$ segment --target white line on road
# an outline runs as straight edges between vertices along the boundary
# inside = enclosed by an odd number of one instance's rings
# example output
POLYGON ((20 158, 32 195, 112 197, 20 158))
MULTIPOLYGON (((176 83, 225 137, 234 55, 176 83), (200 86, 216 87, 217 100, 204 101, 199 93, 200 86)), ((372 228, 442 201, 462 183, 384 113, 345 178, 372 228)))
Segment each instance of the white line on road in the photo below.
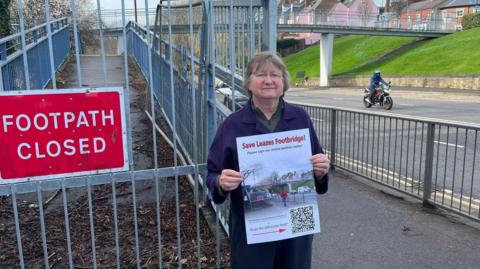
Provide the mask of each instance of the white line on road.
POLYGON ((460 145, 448 143, 436 141, 433 142, 436 143, 449 146, 461 148, 463 148, 465 147, 460 145))
POLYGON ((343 98, 331 98, 334 100, 346 100, 343 98))
POLYGON ((415 105, 411 104, 398 104, 401 106, 408 106, 412 107, 415 105))

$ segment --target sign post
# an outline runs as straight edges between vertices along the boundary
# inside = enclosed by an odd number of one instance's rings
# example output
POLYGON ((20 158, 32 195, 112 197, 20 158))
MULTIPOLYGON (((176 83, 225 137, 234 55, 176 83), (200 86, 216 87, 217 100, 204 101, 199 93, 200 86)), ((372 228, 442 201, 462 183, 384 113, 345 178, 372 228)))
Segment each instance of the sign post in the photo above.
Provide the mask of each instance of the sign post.
POLYGON ((0 184, 45 179, 121 171, 128 170, 128 158, 126 128, 126 122, 123 89, 119 88, 100 88, 98 89, 49 90, 39 90, 16 92, 3 92, 0 97, 0 184))

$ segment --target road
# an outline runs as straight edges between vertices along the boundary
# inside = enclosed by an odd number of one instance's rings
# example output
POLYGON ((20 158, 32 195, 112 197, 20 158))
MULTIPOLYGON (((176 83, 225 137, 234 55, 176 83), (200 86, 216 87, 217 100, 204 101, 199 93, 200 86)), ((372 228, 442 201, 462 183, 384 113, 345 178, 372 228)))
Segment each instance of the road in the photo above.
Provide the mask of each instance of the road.
POLYGON ((322 105, 336 106, 342 108, 357 109, 365 111, 379 111, 408 116, 416 116, 480 124, 480 91, 469 91, 459 90, 457 92, 442 90, 428 90, 422 91, 418 90, 398 89, 392 87, 391 97, 392 95, 394 102, 393 110, 387 111, 377 106, 368 109, 363 106, 362 98, 364 94, 363 89, 357 88, 317 88, 307 89, 293 88, 286 93, 286 100, 322 105))
MULTIPOLYGON (((337 164, 341 166, 409 192, 420 194, 423 189, 424 173, 426 154, 426 139, 427 127, 425 123, 401 119, 378 117, 375 111, 400 116, 414 116, 437 119, 442 123, 449 121, 463 122, 474 125, 470 128, 450 126, 444 124, 436 125, 434 138, 432 182, 435 199, 450 206, 459 207, 459 201, 463 200, 461 207, 465 208, 471 204, 475 205, 474 211, 480 210, 477 205, 480 201, 480 181, 476 179, 480 165, 480 137, 479 133, 480 115, 480 91, 463 91, 429 90, 425 92, 405 89, 393 90, 394 106, 390 112, 379 107, 365 108, 362 102, 363 90, 356 88, 342 88, 318 89, 293 89, 286 94, 286 100, 319 105, 326 105, 372 113, 366 114, 345 112, 337 114, 336 133, 336 142, 337 164)), ((328 113, 310 112, 322 144, 328 148, 330 144, 330 122, 328 113)))

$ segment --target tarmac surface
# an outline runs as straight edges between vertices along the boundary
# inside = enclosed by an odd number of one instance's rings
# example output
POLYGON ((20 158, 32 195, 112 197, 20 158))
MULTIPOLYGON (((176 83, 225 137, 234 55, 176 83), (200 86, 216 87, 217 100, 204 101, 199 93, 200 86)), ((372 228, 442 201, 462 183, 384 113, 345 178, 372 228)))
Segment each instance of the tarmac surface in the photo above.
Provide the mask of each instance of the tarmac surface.
POLYGON ((411 268, 430 268, 443 269, 460 268, 469 269, 480 268, 480 223, 464 218, 443 210, 423 207, 421 201, 382 186, 373 182, 337 169, 333 172, 328 193, 318 196, 321 224, 321 232, 314 237, 312 268, 331 269, 349 268, 358 269, 411 268))

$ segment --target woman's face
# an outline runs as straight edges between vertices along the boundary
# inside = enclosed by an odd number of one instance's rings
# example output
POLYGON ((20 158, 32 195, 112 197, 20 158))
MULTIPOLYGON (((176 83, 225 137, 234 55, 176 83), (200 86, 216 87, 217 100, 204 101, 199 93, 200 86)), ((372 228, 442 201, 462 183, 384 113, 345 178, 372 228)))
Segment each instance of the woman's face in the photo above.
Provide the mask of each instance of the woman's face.
POLYGON ((283 90, 284 86, 283 82, 282 71, 270 63, 268 63, 263 66, 258 68, 252 73, 249 88, 251 92, 254 99, 261 99, 265 100, 270 99, 278 99, 284 94, 283 90))

